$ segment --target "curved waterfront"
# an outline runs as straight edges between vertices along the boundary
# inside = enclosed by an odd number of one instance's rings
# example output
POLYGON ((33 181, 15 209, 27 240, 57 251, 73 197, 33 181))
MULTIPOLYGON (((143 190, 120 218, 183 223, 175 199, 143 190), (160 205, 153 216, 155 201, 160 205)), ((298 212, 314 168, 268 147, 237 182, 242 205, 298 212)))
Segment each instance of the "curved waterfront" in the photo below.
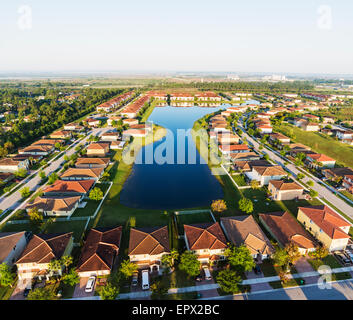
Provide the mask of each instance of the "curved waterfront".
POLYGON ((156 142, 141 149, 137 158, 146 159, 146 154, 152 154, 151 149, 158 153, 163 146, 174 150, 174 159, 173 164, 158 164, 154 158, 151 164, 143 163, 134 163, 131 174, 126 181, 120 194, 120 203, 128 207, 143 209, 159 209, 163 210, 201 207, 210 205, 213 200, 223 198, 223 190, 218 180, 212 174, 208 166, 201 157, 190 134, 184 139, 185 145, 185 155, 179 156, 178 160, 176 138, 178 129, 191 129, 195 121, 206 115, 228 107, 231 105, 224 105, 215 108, 195 107, 156 107, 149 118, 149 121, 162 126, 168 130, 167 134, 163 139, 156 142), (196 154, 196 163, 192 164, 188 163, 188 151, 196 154), (185 159, 185 164, 180 164, 180 157, 185 159))

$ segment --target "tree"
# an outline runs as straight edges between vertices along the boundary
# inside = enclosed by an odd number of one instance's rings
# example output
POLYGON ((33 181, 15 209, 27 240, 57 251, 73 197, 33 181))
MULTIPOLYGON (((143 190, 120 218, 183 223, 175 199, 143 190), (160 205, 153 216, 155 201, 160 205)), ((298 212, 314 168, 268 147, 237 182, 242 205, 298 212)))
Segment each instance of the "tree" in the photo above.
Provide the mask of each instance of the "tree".
POLYGON ((226 202, 222 199, 218 199, 220 200, 214 200, 211 205, 211 210, 220 214, 226 210, 227 210, 227 207, 226 202))
POLYGON ((229 262, 236 270, 240 272, 244 272, 252 270, 255 266, 255 263, 250 251, 245 245, 238 246, 240 247, 232 246, 230 247, 225 250, 225 255, 227 258, 229 262))
POLYGON ((173 268, 175 263, 175 260, 178 259, 179 255, 178 251, 174 249, 172 249, 170 253, 171 254, 167 254, 163 255, 161 260, 162 264, 163 265, 168 268, 173 268))
POLYGON ((305 177, 304 174, 300 173, 298 173, 296 177, 299 181, 305 177))
POLYGON ((197 276, 200 272, 200 268, 201 264, 196 255, 191 251, 185 251, 181 256, 180 261, 179 268, 184 271, 190 276, 197 276))
POLYGON ((27 300, 53 300, 55 299, 55 295, 54 292, 44 287, 40 287, 42 288, 37 288, 33 290, 30 291, 27 297, 27 300))
POLYGON ((59 142, 56 142, 54 146, 55 146, 56 149, 60 149, 61 145, 59 142))
POLYGON ((125 277, 127 279, 133 275, 133 273, 134 273, 138 271, 138 268, 136 264, 129 261, 129 259, 125 259, 121 264, 120 271, 125 277))
POLYGON ((269 159, 269 155, 266 153, 263 157, 264 159, 268 161, 269 159))
POLYGON ((109 181, 110 177, 110 176, 109 172, 104 172, 102 175, 101 179, 99 180, 104 181, 109 181))
POLYGON ((241 277, 237 275, 238 274, 234 271, 227 269, 226 270, 220 271, 216 279, 222 290, 223 291, 227 293, 235 293, 239 291, 239 286, 238 286, 241 281, 241 277))
POLYGON ((320 260, 326 257, 329 253, 328 249, 326 247, 322 246, 318 246, 315 251, 311 252, 309 252, 309 256, 313 258, 313 259, 320 260))
POLYGON ((21 196, 22 198, 26 198, 30 196, 31 193, 29 187, 25 187, 20 190, 21 196))
POLYGON ((70 272, 67 273, 62 276, 62 281, 66 284, 73 287, 74 286, 80 282, 80 277, 76 270, 75 269, 71 269, 70 272))
POLYGON ((59 273, 62 269, 62 264, 60 260, 56 259, 52 259, 49 264, 48 268, 50 272, 55 273, 59 273))
POLYGON ((288 255, 288 262, 292 264, 293 264, 302 256, 299 251, 298 246, 292 243, 290 243, 285 246, 285 249, 288 255))
POLYGON ((92 200, 99 201, 103 199, 103 191, 98 187, 96 187, 92 189, 89 195, 89 198, 92 200))
POLYGON ((314 184, 312 180, 310 180, 306 183, 311 187, 314 185, 314 184))
POLYGON ((41 180, 44 180, 46 177, 46 175, 44 171, 40 171, 39 174, 39 178, 40 176, 41 180))
POLYGON ((162 281, 158 280, 151 284, 150 288, 152 292, 151 298, 154 299, 162 299, 166 296, 168 292, 168 288, 164 285, 162 281))
POLYGON ((3 262, 5 263, 0 264, 0 285, 6 287, 10 286, 11 288, 13 284, 15 279, 15 275, 11 272, 11 268, 9 267, 7 263, 3 262))
POLYGON ((14 173, 15 176, 21 178, 23 178, 27 176, 27 170, 24 168, 22 168, 20 169, 15 172, 14 173))
POLYGON ((253 204, 251 200, 247 198, 243 197, 239 200, 238 205, 240 210, 246 213, 251 214, 249 213, 253 212, 253 204))
POLYGON ((259 181, 255 180, 252 180, 251 183, 251 188, 255 190, 260 188, 260 184, 259 181))
POLYGON ((318 196, 318 192, 312 189, 310 189, 309 194, 311 198, 314 198, 318 196))
POLYGON ((99 294, 102 300, 115 300, 119 293, 119 292, 118 288, 110 283, 107 283, 106 285, 102 287, 99 291, 99 294))
POLYGON ((68 268, 73 262, 73 257, 68 255, 66 255, 62 257, 61 260, 62 265, 66 266, 65 267, 65 272, 67 272, 68 268))
POLYGON ((53 172, 49 177, 48 182, 49 184, 53 184, 59 177, 57 173, 55 172, 53 172))
POLYGON ((39 211, 39 209, 35 207, 33 207, 27 213, 31 221, 35 222, 39 222, 43 221, 43 213, 39 211))
POLYGON ((275 265, 282 266, 280 267, 287 265, 288 263, 289 257, 287 251, 284 249, 280 248, 276 250, 273 256, 273 258, 275 265))

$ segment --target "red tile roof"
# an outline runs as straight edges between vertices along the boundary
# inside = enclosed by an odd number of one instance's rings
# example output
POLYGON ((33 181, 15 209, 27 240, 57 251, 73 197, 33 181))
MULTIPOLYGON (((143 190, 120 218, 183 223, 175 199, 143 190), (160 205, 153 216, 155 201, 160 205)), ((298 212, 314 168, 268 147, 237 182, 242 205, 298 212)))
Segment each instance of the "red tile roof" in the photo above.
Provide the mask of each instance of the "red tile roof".
POLYGON ((297 208, 301 211, 328 235, 332 239, 340 239, 349 238, 351 237, 340 228, 342 227, 347 227, 351 225, 351 224, 341 217, 335 212, 325 205, 320 206, 302 207, 297 208))
POLYGON ((218 222, 212 224, 204 224, 188 225, 184 225, 184 232, 188 242, 190 250, 213 249, 225 249, 227 246, 227 241, 223 232, 218 222))

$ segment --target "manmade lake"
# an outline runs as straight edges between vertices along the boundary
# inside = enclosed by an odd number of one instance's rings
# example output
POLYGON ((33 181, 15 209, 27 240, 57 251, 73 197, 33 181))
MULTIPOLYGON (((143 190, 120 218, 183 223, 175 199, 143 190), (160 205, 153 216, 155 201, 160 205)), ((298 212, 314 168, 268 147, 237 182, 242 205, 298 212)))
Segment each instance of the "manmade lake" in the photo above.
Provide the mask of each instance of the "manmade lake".
MULTIPOLYGON (((156 107, 150 116, 148 121, 168 129, 166 137, 141 149, 136 159, 143 159, 133 165, 132 172, 126 181, 120 194, 120 203, 128 207, 143 209, 157 209, 164 210, 201 207, 210 205, 213 200, 223 198, 223 191, 219 182, 211 172, 207 164, 201 157, 189 132, 181 142, 177 135, 178 129, 191 129, 195 121, 208 114, 230 107, 225 104, 218 107, 209 108, 201 107, 156 107), (161 155, 167 155, 166 150, 174 150, 172 160, 169 156, 168 163, 161 164, 160 158, 156 157, 158 149, 166 151, 161 155), (188 155, 192 152, 195 156, 196 161, 188 164, 188 155), (155 155, 147 164, 145 160, 151 154, 155 155), (183 142, 185 147, 177 149, 177 144, 183 142)), ((246 103, 255 103, 252 100, 246 103)))

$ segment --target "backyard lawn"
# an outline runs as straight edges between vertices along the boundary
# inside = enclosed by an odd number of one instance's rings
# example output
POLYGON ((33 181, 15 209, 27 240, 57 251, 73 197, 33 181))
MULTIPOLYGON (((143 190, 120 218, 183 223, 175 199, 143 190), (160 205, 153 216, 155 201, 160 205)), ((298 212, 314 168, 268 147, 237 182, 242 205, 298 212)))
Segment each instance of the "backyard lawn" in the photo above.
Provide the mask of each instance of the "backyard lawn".
POLYGON ((181 236, 184 232, 183 224, 191 224, 208 223, 212 223, 214 222, 211 216, 210 212, 200 212, 196 213, 180 214, 176 215, 176 218, 178 226, 178 231, 181 236))
POLYGON ((316 152, 325 154, 330 157, 334 158, 338 162, 346 166, 353 167, 353 147, 336 140, 331 137, 321 134, 317 132, 307 132, 289 124, 282 124, 277 127, 280 132, 286 135, 290 130, 295 136, 294 141, 308 146, 316 152))

